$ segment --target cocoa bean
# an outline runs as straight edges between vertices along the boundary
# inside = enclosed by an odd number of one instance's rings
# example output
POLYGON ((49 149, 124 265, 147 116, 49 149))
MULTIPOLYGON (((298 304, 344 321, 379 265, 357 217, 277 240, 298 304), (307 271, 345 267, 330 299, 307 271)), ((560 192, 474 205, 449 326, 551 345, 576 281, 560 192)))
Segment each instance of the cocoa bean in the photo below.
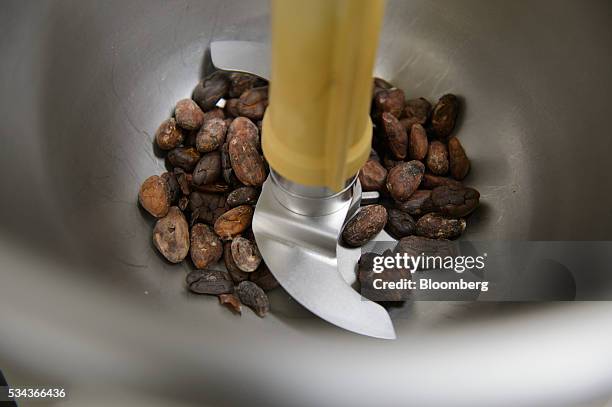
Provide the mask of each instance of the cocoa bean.
POLYGON ((364 245, 377 235, 384 227, 387 221, 387 210, 381 205, 374 204, 362 207, 356 215, 348 221, 342 233, 342 238, 347 245, 354 247, 358 247, 364 245))
POLYGON ((425 130, 421 124, 415 124, 410 128, 409 143, 409 155, 411 159, 416 160, 423 161, 426 157, 428 152, 429 146, 427 135, 425 130))
POLYGON ((221 294, 218 296, 220 305, 224 305, 234 313, 241 315, 241 304, 239 298, 234 294, 229 293, 227 294, 221 294))
POLYGON ((252 141, 257 147, 259 150, 260 144, 260 140, 259 131, 256 125, 249 119, 245 117, 238 117, 234 119, 228 129, 227 133, 226 142, 229 143, 235 135, 239 135, 252 141))
POLYGON ((363 191, 380 191, 384 188, 387 175, 387 171, 379 162, 369 159, 361 169, 358 176, 362 187, 363 191))
POLYGON ((459 140, 455 137, 451 137, 448 142, 449 157, 450 167, 451 176, 457 180, 461 180, 465 178, 469 171, 470 167, 470 162, 459 140))
POLYGON ((207 111, 215 107, 216 104, 219 100, 227 95, 229 88, 229 81, 226 74, 220 71, 217 71, 198 83, 193 93, 192 98, 199 106, 203 111, 207 111))
POLYGON ((456 219, 433 213, 429 213, 419 219, 416 224, 416 234, 424 237, 436 239, 453 239, 459 237, 465 229, 466 223, 464 219, 456 219))
POLYGON ((253 88, 260 80, 257 76, 246 73, 236 72, 231 72, 228 77, 230 82, 229 95, 230 98, 238 98, 246 91, 253 88))
POLYGON ((140 187, 138 198, 141 205, 146 211, 156 218, 160 218, 166 216, 170 207, 171 201, 171 197, 168 183, 162 178, 156 175, 154 175, 146 179, 140 187))
POLYGON ((268 105, 268 86, 256 88, 245 91, 240 97, 238 105, 238 110, 241 116, 243 116, 255 121, 260 120, 263 118, 265 111, 268 105))
POLYGON ((458 181, 451 178, 444 177, 438 176, 431 174, 427 173, 424 174, 421 186, 425 189, 433 189, 440 186, 451 186, 462 187, 462 183, 458 181))
POLYGON ((192 189, 198 192, 211 193, 224 193, 230 190, 230 186, 223 181, 218 180, 208 184, 198 185, 192 184, 192 189))
POLYGON ((188 130, 196 130, 202 125, 204 118, 204 113, 196 103, 191 99, 182 99, 175 105, 175 114, 176 124, 182 128, 188 130))
POLYGON ((382 90, 391 89, 393 88, 393 85, 383 79, 376 77, 373 80, 372 97, 374 97, 378 91, 382 90))
POLYGON ((237 284, 243 281, 248 280, 251 273, 247 273, 239 269, 234 261, 231 249, 232 241, 224 242, 223 257, 225 266, 235 284, 237 284))
MULTIPOLYGON (((382 283, 399 282, 403 280, 412 278, 410 270, 406 268, 385 268, 381 273, 374 273, 374 258, 380 255, 377 253, 364 253, 360 258, 358 264, 358 278, 361 295, 366 298, 376 301, 396 302, 405 300, 407 294, 405 290, 401 289, 392 289, 386 288, 382 290, 374 287, 382 283), (379 280, 376 284, 374 280, 379 280)), ((386 250, 382 255, 392 257, 394 253, 390 250, 386 250)))
POLYGON ((248 239, 241 237, 235 237, 231 244, 231 250, 233 259, 236 266, 241 270, 248 273, 253 272, 258 268, 262 260, 260 253, 255 243, 248 239))
POLYGON ((391 236, 397 239, 414 234, 416 224, 414 219, 407 213, 393 208, 388 210, 388 218, 387 223, 385 229, 391 236))
POLYGON ((388 147, 393 157, 399 160, 405 159, 407 155, 408 141, 408 137, 405 129, 394 115, 385 111, 381 118, 382 126, 385 133, 388 147))
POLYGON ((254 282, 256 284, 265 291, 269 291, 279 286, 278 282, 272 274, 266 264, 262 262, 257 270, 249 274, 250 281, 254 282))
POLYGON ((161 123, 155 134, 155 141, 158 147, 162 150, 171 150, 179 146, 184 140, 184 135, 180 128, 178 128, 176 122, 174 118, 170 118, 161 123))
POLYGON ((405 162, 401 160, 395 160, 393 157, 389 155, 385 155, 383 161, 383 165, 386 170, 389 171, 396 166, 403 163, 405 162))
POLYGON ((472 212, 478 207, 480 195, 478 191, 472 188, 452 186, 441 186, 432 190, 431 198, 435 206, 438 207, 441 213, 448 216, 457 218, 466 216, 472 212))
POLYGON ((392 168, 389 172, 387 178, 387 189, 392 197, 395 201, 403 202, 409 199, 410 197, 418 187, 424 173, 424 165, 419 161, 412 161, 402 163, 392 168))
POLYGON ((188 207, 189 203, 189 199, 188 197, 183 195, 183 196, 180 197, 178 201, 178 206, 181 211, 185 211, 188 207))
POLYGON ((442 143, 438 141, 434 141, 430 143, 428 152, 427 157, 427 168, 433 173, 437 175, 444 175, 448 172, 449 168, 448 150, 446 146, 442 143))
POLYGON ((268 297, 262 289, 254 283, 250 281, 243 281, 236 287, 236 293, 242 303, 250 308, 260 317, 264 317, 269 312, 270 308, 268 297))
POLYGON ((175 175, 180 188, 183 195, 189 195, 191 191, 191 180, 189 177, 190 174, 185 173, 185 171, 181 168, 177 167, 172 170, 175 175))
POLYGON ((239 103, 239 99, 238 98, 234 98, 226 101, 226 103, 224 109, 227 115, 228 116, 233 118, 241 116, 238 107, 239 103))
POLYGON ((227 125, 223 119, 213 118, 203 123, 203 124, 196 136, 196 147, 199 152, 204 153, 213 151, 218 149, 225 141, 228 128, 227 125))
POLYGON ((217 119, 225 120, 225 114, 223 109, 215 107, 211 110, 206 112, 204 112, 204 116, 202 122, 203 123, 216 118, 217 119))
POLYGON ((183 214, 179 208, 172 206, 169 210, 166 216, 158 220, 155 225, 153 232, 153 242, 158 251, 169 261, 173 263, 179 263, 187 256, 190 247, 189 228, 186 220, 183 214))
POLYGON ((175 174, 170 172, 166 172, 161 175, 162 179, 166 182, 168 189, 170 205, 177 203, 181 196, 182 191, 179 183, 175 174))
POLYGON ((200 155, 196 149, 192 147, 177 147, 177 148, 170 150, 167 156, 169 163, 174 167, 179 167, 183 169, 188 172, 190 172, 194 169, 200 158, 200 155))
POLYGON ((225 240, 229 240, 243 232, 251 225, 253 214, 253 208, 248 205, 241 205, 222 214, 216 221, 214 225, 214 229, 218 236, 225 240))
MULTIPOLYGON (((255 144, 251 138, 246 133, 236 133, 230 138, 228 150, 232 169, 237 178, 245 185, 250 186, 261 186, 264 182, 267 176, 265 166, 262 158, 259 153, 255 144)), ((240 119, 236 119, 235 122, 240 119)))
POLYGON ((421 216, 427 213, 434 212, 436 211, 436 207, 431 199, 431 191, 427 190, 416 190, 410 197, 409 199, 403 202, 396 202, 395 204, 396 208, 404 212, 417 217, 421 216))
POLYGON ((234 207, 242 205, 254 205, 257 201, 259 196, 259 192, 256 188, 252 187, 241 187, 236 189, 229 194, 227 198, 227 205, 230 207, 234 207))
POLYGON ((426 99, 422 98, 412 99, 406 102, 406 106, 404 110, 404 119, 412 121, 412 125, 416 124, 425 125, 428 119, 431 112, 432 106, 426 99))
POLYGON ((191 258, 194 264, 197 269, 204 269, 220 260, 223 253, 223 247, 221 242, 209 226, 201 223, 198 223, 193 226, 191 230, 191 246, 190 250, 191 254, 191 258))
MULTIPOLYGON (((427 256, 439 256, 443 258, 447 256, 455 257, 460 254, 457 244, 448 240, 437 240, 419 236, 409 236, 401 239, 398 244, 394 252, 397 253, 415 257, 424 255, 427 256)), ((417 271, 421 271, 427 269, 426 267, 419 267, 417 271)))
POLYGON ((215 182, 221 175, 221 162, 220 153, 217 151, 213 151, 203 155, 194 169, 192 176, 192 183, 197 186, 215 182))
POLYGON ((451 135, 454 129, 459 110, 459 100, 455 95, 451 94, 442 96, 432 111, 431 125, 433 133, 440 138, 445 139, 451 135))
POLYGON ((235 290, 232 282, 229 278, 228 274, 222 271, 210 270, 196 270, 189 273, 186 277, 186 283, 189 290, 197 294, 217 295, 231 293, 235 290))
POLYGON ((377 92, 374 97, 374 113, 375 119, 380 118, 384 112, 387 112, 399 119, 403 112, 405 101, 405 97, 404 92, 400 89, 392 88, 394 89, 385 89, 377 92))
POLYGON ((211 193, 193 192, 189 196, 189 208, 192 213, 192 222, 198 221, 198 220, 206 223, 210 225, 213 225, 219 217, 229 209, 226 204, 226 200, 225 196, 211 193))

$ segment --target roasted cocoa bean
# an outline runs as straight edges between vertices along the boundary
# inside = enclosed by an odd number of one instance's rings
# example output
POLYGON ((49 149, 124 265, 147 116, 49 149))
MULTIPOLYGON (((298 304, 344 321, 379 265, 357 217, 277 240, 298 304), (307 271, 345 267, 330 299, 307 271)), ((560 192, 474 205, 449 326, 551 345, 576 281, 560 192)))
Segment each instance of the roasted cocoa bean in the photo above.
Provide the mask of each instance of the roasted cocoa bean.
POLYGON ((175 105, 175 117, 177 125, 186 130, 196 130, 202 125, 204 118, 204 113, 196 103, 191 99, 182 99, 175 105))
POLYGON ((228 129, 226 140, 227 144, 231 141, 234 136, 239 135, 252 141, 256 145, 259 150, 260 146, 260 140, 259 131, 256 125, 249 119, 245 117, 238 117, 234 119, 228 129))
POLYGON ((451 186, 462 187, 462 183, 458 181, 451 178, 438 176, 431 174, 428 173, 424 174, 421 186, 425 189, 433 189, 440 186, 451 186))
POLYGON ((418 187, 421 181, 425 168, 423 164, 419 161, 412 161, 408 162, 404 162, 392 168, 389 172, 387 178, 387 189, 392 197, 395 201, 403 202, 409 199, 410 197, 418 187))
POLYGON ((196 136, 196 147, 199 152, 204 153, 216 150, 225 142, 228 128, 226 123, 223 119, 213 118, 203 123, 203 124, 196 136))
POLYGON ((388 218, 387 223, 385 229, 391 236, 397 239, 414 234, 416 225, 415 221, 412 216, 405 212, 393 208, 388 210, 388 218))
POLYGON ((176 122, 174 118, 170 118, 161 123, 155 134, 155 141, 158 147, 162 150, 171 150, 179 146, 184 140, 184 135, 180 128, 178 128, 176 122))
POLYGON ((431 112, 432 107, 430 103, 426 99, 422 98, 412 99, 406 102, 406 106, 404 110, 404 119, 411 121, 411 127, 415 124, 425 125, 428 119, 431 112))
POLYGON ((188 207, 189 203, 189 198, 186 196, 184 195, 180 197, 178 201, 178 206, 181 211, 185 211, 188 207))
POLYGON ((232 241, 231 248, 232 255, 235 265, 241 270, 248 273, 254 272, 259 266, 262 260, 260 253, 255 243, 248 239, 241 237, 236 237, 232 241))
POLYGON ((265 291, 269 291, 279 286, 278 282, 272 274, 266 264, 262 261, 258 269, 254 272, 249 274, 250 281, 254 282, 256 284, 265 291))
POLYGON ((161 175, 161 178, 166 182, 168 189, 170 205, 177 203, 182 193, 180 185, 175 174, 170 172, 166 172, 161 175))
POLYGON ((383 90, 391 89, 394 87, 390 83, 381 78, 375 77, 373 81, 372 97, 374 97, 378 91, 383 90))
POLYGON ((263 118, 265 111, 268 105, 268 86, 256 88, 248 90, 241 95, 239 99, 238 108, 240 115, 255 121, 260 120, 263 118))
POLYGON ((449 157, 450 167, 450 172, 452 177, 458 180, 463 180, 468 173, 470 168, 470 162, 459 140, 455 137, 451 137, 448 142, 449 157))
MULTIPOLYGON (((427 256, 439 256, 443 258, 447 256, 455 257, 460 254, 458 247, 455 243, 448 240, 437 240, 419 236, 409 236, 401 239, 398 244, 394 252, 402 255, 404 254, 415 257, 424 255, 427 256)), ((420 271, 428 269, 425 265, 414 271, 420 271)))
MULTIPOLYGON (((261 186, 264 182, 266 178, 266 169, 262 158, 257 149, 255 144, 248 134, 240 132, 232 135, 229 144, 228 150, 232 169, 237 178, 245 185, 250 186, 261 186)), ((236 119, 235 122, 240 119, 236 119)))
POLYGON ((197 294, 217 295, 231 293, 234 291, 234 286, 227 273, 222 271, 212 270, 196 270, 189 273, 186 277, 186 283, 189 290, 197 294))
POLYGON ((209 193, 224 193, 230 190, 230 186, 222 180, 219 180, 208 184, 200 185, 192 185, 192 187, 195 191, 209 193))
POLYGON ((138 195, 141 206, 154 217, 159 218, 166 216, 170 207, 171 201, 171 197, 168 183, 161 177, 155 175, 146 179, 141 186, 138 195))
POLYGON ((178 167, 173 168, 173 172, 175 175, 180 188, 183 195, 189 195, 191 191, 191 180, 189 177, 190 174, 185 173, 183 169, 178 167))
POLYGON ((387 112, 383 112, 381 120, 383 129, 385 133, 389 150, 395 159, 402 160, 406 158, 408 145, 408 138, 406 130, 395 116, 387 112))
POLYGON ((431 191, 427 190, 416 190, 410 197, 409 199, 403 202, 396 202, 395 204, 396 208, 404 212, 417 217, 421 216, 427 213, 434 212, 437 210, 431 199, 431 191))
POLYGON ((396 160, 391 156, 386 154, 383 160, 383 165, 386 170, 389 171, 396 166, 403 163, 405 162, 401 160, 396 160))
POLYGON ((211 193, 193 192, 189 196, 189 207, 192 214, 192 221, 194 222, 199 220, 212 226, 218 218, 229 209, 226 204, 226 196, 211 193))
POLYGON ((189 228, 186 220, 183 214, 178 207, 173 206, 169 210, 166 216, 158 220, 155 225, 153 232, 153 242, 158 251, 169 261, 173 263, 179 263, 187 256, 190 247, 189 228))
POLYGON ((253 187, 241 187, 236 189, 229 194, 227 198, 227 205, 230 207, 234 207, 242 205, 253 205, 257 202, 259 195, 259 190, 253 187))
POLYGON ((215 108, 211 110, 204 113, 204 115, 202 123, 204 123, 208 121, 216 118, 217 119, 226 120, 225 114, 223 109, 219 108, 215 108))
POLYGON ((342 233, 342 238, 347 245, 354 247, 358 247, 364 245, 377 235, 384 227, 387 221, 387 210, 381 205, 368 205, 360 208, 359 212, 352 218, 347 223, 342 233))
POLYGON ((398 119, 400 118, 403 112, 405 101, 405 97, 404 92, 400 89, 392 88, 394 89, 385 89, 377 92, 374 97, 374 113, 375 119, 379 119, 385 111, 390 113, 398 119))
MULTIPOLYGON (((392 289, 386 288, 381 290, 376 288, 381 282, 385 283, 400 282, 404 279, 410 280, 412 278, 410 270, 406 268, 386 268, 381 272, 374 273, 374 258, 380 256, 378 253, 364 253, 360 258, 358 264, 358 272, 357 274, 360 287, 360 292, 363 297, 376 301, 394 302, 406 300, 407 290, 399 289, 392 289), (376 283, 375 284, 375 280, 380 280, 376 283)), ((386 257, 392 257, 394 253, 390 250, 386 250, 382 255, 386 257)))
POLYGON ((253 214, 253 208, 248 205, 241 205, 222 214, 216 221, 214 225, 214 230, 222 239, 229 240, 243 232, 251 225, 253 214))
POLYGON ((240 301, 238 297, 234 294, 221 294, 218 296, 220 305, 224 305, 234 313, 240 315, 242 310, 240 301))
POLYGON ((409 155, 411 159, 416 160, 423 161, 426 157, 428 152, 429 146, 426 131, 421 124, 416 123, 412 126, 410 130, 409 141, 409 155))
POLYGON ((416 224, 416 234, 425 237, 435 239, 453 239, 459 237, 465 229, 466 223, 464 219, 456 219, 433 213, 429 213, 419 219, 416 224))
POLYGON ((233 118, 241 116, 238 107, 239 103, 239 99, 238 98, 234 98, 226 101, 226 103, 224 109, 227 115, 228 116, 233 118))
POLYGON ((191 230, 191 249, 190 247, 191 258, 194 264, 197 269, 204 269, 220 260, 223 253, 223 247, 221 242, 209 226, 201 223, 198 223, 193 226, 191 230))
POLYGON ((251 273, 245 272, 239 269, 234 261, 231 249, 232 242, 229 241, 224 243, 223 257, 225 266, 235 284, 237 284, 243 281, 248 280, 251 273))
POLYGON ((380 191, 384 189, 387 175, 387 170, 378 162, 374 160, 370 159, 365 164, 361 169, 358 176, 362 187, 363 191, 380 191))
POLYGON ((428 152, 427 157, 427 168, 433 173, 437 175, 444 175, 448 172, 449 168, 448 150, 446 146, 442 143, 438 141, 434 141, 430 143, 428 152))
POLYGON ((215 107, 216 104, 219 100, 227 95, 229 88, 229 81, 225 73, 218 71, 201 81, 196 87, 193 93, 192 98, 199 106, 203 111, 207 111, 215 107))
POLYGON ((188 172, 191 172, 195 167, 200 159, 200 155, 196 149, 192 147, 177 147, 177 148, 170 150, 167 156, 169 163, 174 167, 179 167, 183 169, 188 172))
POLYGON ((431 198, 435 206, 438 207, 441 213, 448 216, 457 218, 466 216, 472 212, 478 207, 480 195, 478 191, 472 188, 452 186, 441 186, 432 190, 431 198))
POLYGON ((230 82, 229 95, 230 98, 238 98, 246 91, 253 88, 258 82, 259 78, 256 76, 247 73, 231 72, 228 77, 230 82))
POLYGON ((440 138, 445 139, 451 135, 454 129, 459 110, 459 100, 455 95, 451 94, 442 96, 432 111, 431 126, 434 134, 440 138))
POLYGON ((268 297, 262 289, 254 283, 250 281, 243 281, 236 287, 236 293, 242 303, 250 308, 260 317, 264 317, 269 312, 270 308, 268 297))
POLYGON ((221 162, 220 153, 217 151, 213 151, 203 155, 194 169, 192 176, 192 183, 197 186, 215 182, 221 175, 221 162))

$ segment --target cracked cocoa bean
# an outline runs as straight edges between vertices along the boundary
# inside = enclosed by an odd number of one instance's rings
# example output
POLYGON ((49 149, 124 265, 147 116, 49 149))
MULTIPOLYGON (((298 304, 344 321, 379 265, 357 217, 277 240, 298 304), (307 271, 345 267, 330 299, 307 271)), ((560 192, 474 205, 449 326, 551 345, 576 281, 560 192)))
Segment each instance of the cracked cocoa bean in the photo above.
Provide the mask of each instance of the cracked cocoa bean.
POLYGON ((451 186, 462 187, 462 183, 458 181, 451 178, 439 176, 427 173, 423 177, 422 184, 422 188, 427 189, 433 189, 440 186, 451 186))
POLYGON ((448 172, 449 168, 448 150, 445 144, 438 141, 434 141, 430 143, 428 152, 427 157, 427 168, 433 173, 437 175, 444 175, 448 172))
POLYGON ((254 283, 250 281, 243 281, 236 287, 236 292, 241 302, 250 308, 260 317, 264 317, 269 312, 270 308, 269 300, 263 289, 262 289, 254 283))
POLYGON ((184 135, 180 128, 177 127, 176 121, 174 118, 170 118, 161 123, 155 134, 155 141, 158 147, 162 150, 171 150, 179 146, 184 140, 184 135))
POLYGON ((425 168, 423 164, 419 161, 412 161, 408 162, 404 162, 392 168, 389 172, 387 178, 387 189, 392 197, 395 201, 403 202, 409 199, 410 197, 418 187, 421 181, 425 168))
POLYGON ((433 202, 431 198, 431 190, 416 190, 410 197, 409 199, 403 202, 396 202, 395 204, 396 208, 412 216, 418 217, 428 213, 436 211, 436 207, 433 202))
POLYGON ((382 126, 386 136, 387 144, 389 150, 395 159, 403 160, 407 157, 408 137, 405 129, 394 115, 385 111, 381 118, 382 126))
POLYGON ((239 109, 238 111, 239 100, 238 98, 234 98, 226 101, 226 103, 224 109, 226 113, 229 117, 235 118, 240 116, 239 109))
POLYGON ((404 110, 404 118, 402 119, 409 121, 411 127, 407 127, 408 130, 415 124, 425 125, 428 119, 431 112, 432 107, 430 103, 426 99, 422 98, 412 99, 406 102, 406 106, 404 110))
POLYGON ((197 130, 202 125, 204 118, 204 113, 196 103, 191 99, 182 99, 175 105, 175 114, 176 124, 180 127, 186 130, 197 130))
POLYGON ((257 76, 246 73, 236 72, 231 72, 228 77, 230 82, 229 95, 230 98, 239 98, 243 93, 252 88, 261 81, 257 76))
POLYGON ((252 205, 256 204, 259 196, 259 192, 256 188, 252 187, 241 187, 236 189, 229 194, 227 198, 227 205, 230 207, 234 207, 242 205, 252 205))
POLYGON ((199 152, 204 153, 216 150, 225 142, 228 128, 226 123, 223 119, 213 118, 203 123, 196 137, 196 147, 199 152))
POLYGON ((191 185, 195 191, 209 193, 224 193, 230 190, 230 186, 223 181, 219 180, 208 184, 200 185, 191 185))
POLYGON ((181 168, 187 172, 191 172, 195 167, 200 159, 200 155, 196 149, 192 147, 177 147, 177 148, 170 150, 167 156, 169 162, 173 167, 177 167, 181 168))
POLYGON ((226 198, 222 195, 210 193, 192 192, 189 196, 189 208, 192 213, 192 223, 199 220, 208 224, 213 225, 219 217, 229 209, 226 204, 226 198))
POLYGON ((203 155, 194 169, 192 176, 192 183, 197 186, 213 183, 221 176, 221 162, 220 153, 217 151, 213 151, 203 155))
POLYGON ((251 224, 253 213, 253 208, 248 205, 241 205, 222 214, 216 221, 214 225, 214 229, 218 236, 225 240, 230 240, 246 230, 251 224))
POLYGON ((385 229, 391 236, 397 239, 414 234, 416 225, 415 221, 412 216, 407 213, 400 210, 392 208, 388 210, 388 219, 386 224, 385 229))
POLYGON ((183 214, 178 207, 173 206, 169 210, 167 215, 157 221, 153 231, 153 242, 158 251, 169 261, 173 263, 178 263, 185 259, 189 251, 190 246, 189 229, 187 222, 183 214))
POLYGON ((432 190, 431 198, 435 206, 438 207, 441 213, 448 216, 457 218, 466 216, 472 212, 478 207, 480 195, 478 191, 472 188, 458 186, 441 186, 432 190))
POLYGON ((256 284, 265 291, 269 291, 279 286, 279 283, 272 274, 266 264, 263 261, 255 272, 249 274, 250 281, 254 282, 256 284))
POLYGON ((230 294, 221 294, 218 296, 220 305, 224 305, 234 313, 240 315, 242 310, 241 304, 239 298, 234 294, 228 293, 230 294))
POLYGON ((240 115, 255 121, 260 120, 263 118, 265 111, 268 105, 268 86, 256 88, 248 90, 241 95, 239 99, 238 108, 240 115))
POLYGON ((387 210, 381 205, 374 204, 362 207, 356 215, 348 221, 342 233, 342 238, 347 245, 354 247, 358 247, 364 245, 377 235, 385 226, 387 219, 387 210))
POLYGON ((451 135, 455 127, 459 109, 459 100, 454 94, 448 94, 441 97, 435 106, 432 112, 431 123, 432 130, 436 136, 442 139, 445 139, 451 135))
POLYGON ((209 226, 201 223, 198 223, 193 226, 191 230, 191 246, 190 250, 193 263, 197 269, 204 269, 213 264, 219 261, 223 253, 223 247, 221 242, 209 226))
POLYGON ((234 289, 233 283, 226 272, 214 270, 196 270, 189 273, 186 277, 186 283, 189 290, 194 293, 199 294, 218 295, 232 293, 234 289))
POLYGON ((198 83, 193 93, 192 98, 199 106, 203 111, 207 111, 215 107, 216 103, 228 93, 230 84, 226 74, 220 71, 217 71, 198 83))
POLYGON ((235 284, 237 284, 243 281, 248 280, 251 273, 244 272, 238 268, 234 261, 231 249, 232 241, 224 242, 223 249, 223 258, 225 266, 235 284))
POLYGON ((170 207, 171 201, 171 197, 168 183, 161 177, 155 175, 146 179, 141 186, 139 192, 139 202, 144 209, 154 217, 159 218, 166 216, 170 207))
POLYGON ((181 196, 182 191, 179 183, 175 174, 170 172, 166 172, 161 175, 161 178, 166 182, 168 189, 169 197, 169 201, 171 205, 177 203, 181 196))
MULTIPOLYGON (((258 151, 257 147, 249 135, 242 132, 234 133, 229 141, 228 150, 232 169, 237 178, 245 185, 250 186, 261 186, 264 182, 267 176, 264 162, 258 151)), ((240 119, 236 119, 235 122, 240 119)))
POLYGON ((450 167, 450 172, 452 177, 458 180, 464 179, 468 173, 470 168, 470 162, 459 140, 455 137, 451 137, 448 142, 449 157, 450 167))
POLYGON ((183 195, 189 195, 191 191, 190 187, 191 183, 191 179, 189 177, 190 174, 185 173, 185 171, 181 168, 177 167, 173 169, 173 173, 174 173, 183 195))
POLYGON ((466 223, 464 219, 458 219, 447 217, 441 214, 429 213, 419 219, 416 224, 416 234, 425 237, 435 239, 453 239, 459 237, 465 229, 466 223))
POLYGON ((262 260, 261 256, 257 247, 253 241, 242 237, 235 237, 231 244, 231 250, 233 259, 236 266, 241 270, 248 273, 254 272, 259 266, 262 260))
POLYGON ((374 97, 374 113, 375 119, 379 119, 385 111, 399 119, 403 112, 405 101, 405 97, 404 92, 400 89, 392 88, 394 89, 385 89, 377 92, 374 97))
POLYGON ((423 161, 426 157, 428 152, 429 146, 426 131, 421 124, 416 123, 412 126, 410 130, 409 141, 408 146, 409 144, 409 156, 412 160, 416 160, 423 161))
POLYGON ((378 162, 374 160, 370 159, 364 165, 359 172, 358 176, 362 187, 363 191, 379 191, 383 190, 385 186, 385 182, 387 175, 387 170, 378 162))

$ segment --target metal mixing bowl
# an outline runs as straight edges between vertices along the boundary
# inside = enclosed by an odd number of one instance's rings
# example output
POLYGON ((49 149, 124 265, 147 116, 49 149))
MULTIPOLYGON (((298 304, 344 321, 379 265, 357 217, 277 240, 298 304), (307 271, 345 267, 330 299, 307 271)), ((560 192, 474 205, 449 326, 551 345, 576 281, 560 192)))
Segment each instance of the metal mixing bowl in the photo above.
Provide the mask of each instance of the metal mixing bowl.
MULTIPOLYGON (((159 123, 171 113, 175 101, 188 96, 205 69, 207 44, 212 40, 268 41, 268 7, 265 1, 58 0, 54 1, 5 0, 0 6, 0 79, 2 200, 0 204, 0 365, 11 384, 65 386, 74 405, 110 405, 108 400, 150 405, 234 404, 281 405, 576 405, 608 398, 612 390, 611 305, 607 302, 550 304, 415 303, 396 322, 399 339, 389 343, 347 333, 311 316, 280 291, 272 294, 273 314, 262 321, 248 311, 239 319, 215 303, 217 298, 188 295, 183 286, 186 266, 171 266, 151 246, 152 220, 135 205, 138 187, 147 176, 164 171, 163 161, 153 154, 152 136, 159 123)), ((458 133, 474 164, 468 182, 481 190, 483 206, 470 220, 468 235, 472 239, 610 240, 612 227, 609 170, 612 76, 612 5, 608 0, 568 1, 413 0, 388 2, 376 73, 406 90, 407 95, 435 100, 446 91, 459 94, 466 103, 458 133)))

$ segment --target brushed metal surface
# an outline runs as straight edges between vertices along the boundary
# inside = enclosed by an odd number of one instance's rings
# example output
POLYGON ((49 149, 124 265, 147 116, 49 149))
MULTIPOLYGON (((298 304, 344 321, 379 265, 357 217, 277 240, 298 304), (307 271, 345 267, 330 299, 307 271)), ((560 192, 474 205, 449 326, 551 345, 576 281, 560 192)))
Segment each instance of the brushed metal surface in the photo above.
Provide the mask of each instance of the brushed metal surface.
MULTIPOLYGON (((419 405, 581 405, 609 397, 612 380, 611 361, 612 307, 609 303, 522 304, 414 303, 395 324, 400 341, 380 341, 349 335, 311 316, 281 292, 273 293, 274 313, 263 321, 247 312, 238 320, 213 299, 186 294, 183 284, 186 267, 168 265, 155 253, 150 241, 152 221, 136 207, 137 186, 150 174, 163 172, 163 162, 152 153, 153 132, 179 99, 188 96, 203 72, 207 44, 213 40, 268 41, 266 1, 57 0, 53 1, 5 0, 0 5, 0 111, 0 161, 2 197, 0 204, 0 365, 10 383, 63 383, 77 396, 109 394, 95 386, 104 383, 119 394, 159 399, 163 405, 239 404, 255 400, 264 405, 368 405, 401 402, 419 405)), ((376 70, 410 95, 435 99, 445 92, 456 92, 466 101, 458 133, 474 164, 467 182, 482 191, 483 207, 469 219, 468 237, 475 239, 610 240, 612 196, 607 175, 612 139, 609 134, 612 52, 612 10, 609 0, 486 1, 482 0, 416 0, 389 2, 376 70)))

